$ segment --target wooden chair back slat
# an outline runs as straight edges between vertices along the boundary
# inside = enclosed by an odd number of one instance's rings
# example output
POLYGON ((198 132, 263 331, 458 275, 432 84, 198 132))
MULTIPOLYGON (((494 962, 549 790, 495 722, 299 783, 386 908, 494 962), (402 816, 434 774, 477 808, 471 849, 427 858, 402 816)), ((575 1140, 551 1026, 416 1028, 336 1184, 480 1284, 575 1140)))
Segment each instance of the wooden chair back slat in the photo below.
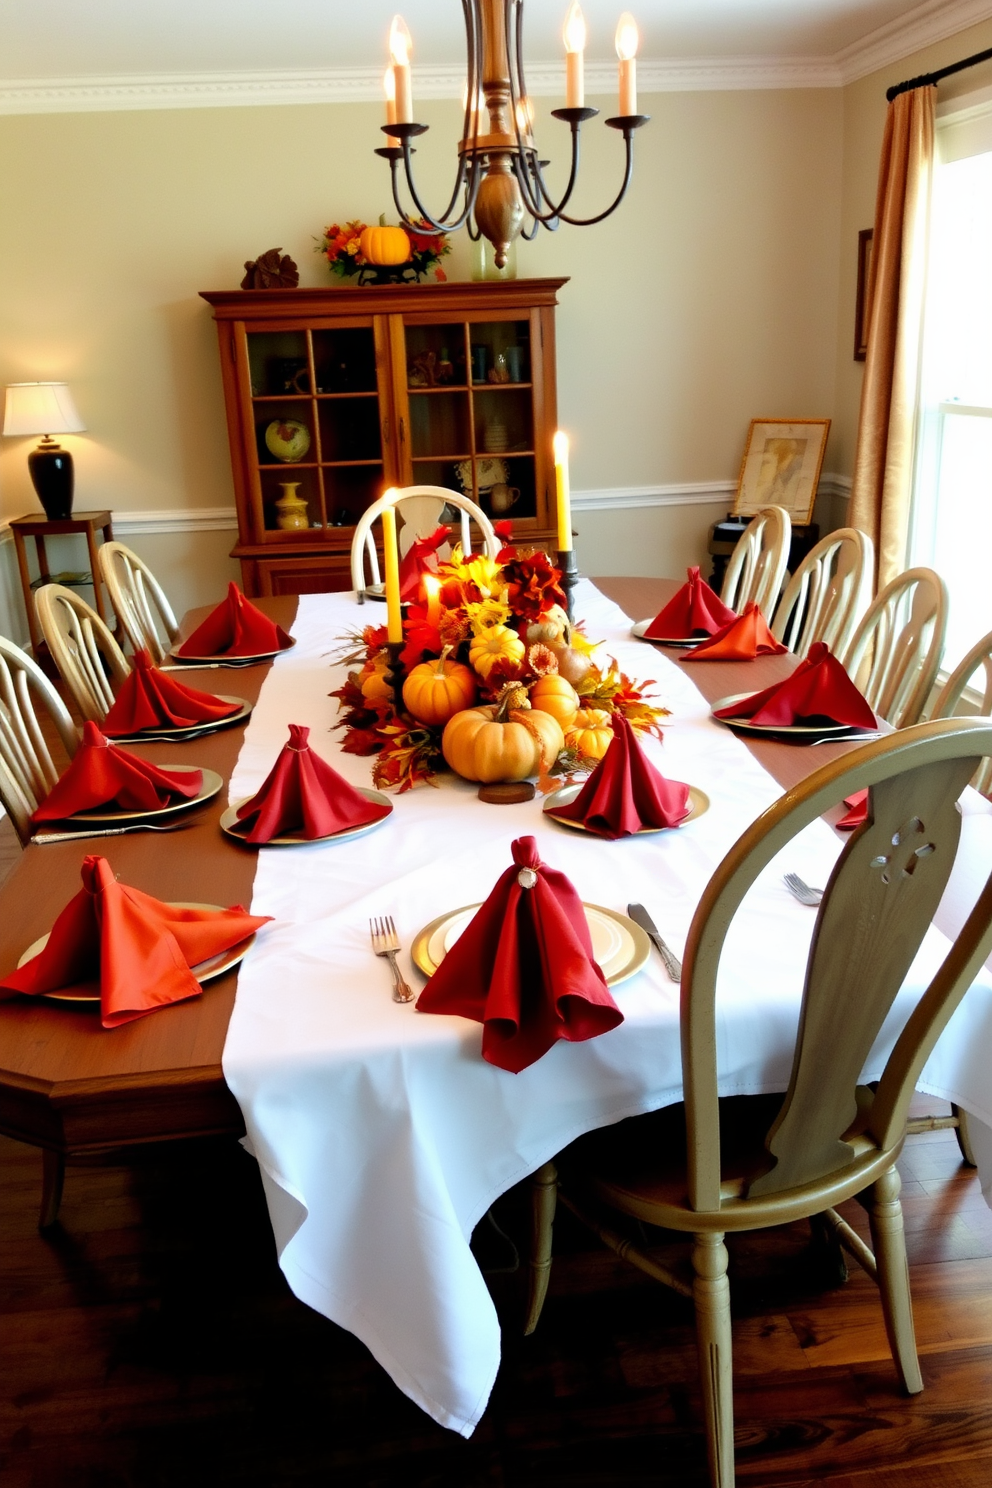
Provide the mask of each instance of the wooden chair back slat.
POLYGON ((778 506, 770 506, 757 513, 740 538, 729 561, 721 592, 723 602, 739 613, 752 600, 757 604, 766 618, 772 615, 781 591, 788 561, 791 536, 791 521, 786 510, 778 506))
POLYGON ((0 797, 23 843, 31 833, 30 815, 58 780, 59 772, 41 727, 37 707, 46 709, 70 759, 74 755, 79 739, 78 732, 63 702, 48 679, 33 660, 17 646, 0 636, 0 766, 0 797))
MULTIPOLYGON (((992 716, 992 631, 984 636, 972 647, 947 679, 934 705, 932 716, 936 718, 951 717, 955 715, 964 693, 980 668, 984 671, 983 695, 977 711, 982 716, 992 716)), ((988 794, 992 788, 992 760, 983 762, 971 783, 984 794, 988 794)))
POLYGON ((38 619, 46 642, 60 674, 84 718, 100 723, 113 703, 115 690, 129 673, 129 666, 111 633, 99 616, 73 591, 57 584, 49 584, 38 590, 36 597, 38 619))
POLYGON ((933 570, 915 567, 896 577, 880 592, 860 622, 845 653, 840 657, 845 667, 877 715, 898 729, 919 721, 935 682, 942 657, 947 623, 948 597, 945 583, 933 570))
POLYGON ((777 608, 771 628, 774 635, 799 657, 805 657, 814 641, 823 641, 835 656, 842 654, 849 642, 854 627, 868 603, 867 595, 874 563, 873 544, 867 535, 854 528, 842 528, 819 541, 802 561, 789 582, 777 608))
POLYGON ((98 564, 121 628, 133 651, 146 648, 157 665, 164 660, 167 648, 178 636, 178 623, 164 591, 152 572, 140 557, 122 543, 110 542, 102 545, 98 552, 98 564))
POLYGON ((459 508, 461 515, 461 543, 465 553, 471 552, 470 518, 478 526, 487 555, 495 560, 502 546, 487 516, 475 502, 459 493, 442 487, 429 485, 416 485, 398 489, 391 500, 381 497, 362 514, 355 528, 351 551, 352 588, 361 596, 366 590, 365 562, 368 561, 372 584, 380 584, 380 571, 371 528, 386 506, 393 505, 398 509, 406 503, 412 520, 404 524, 409 537, 400 541, 408 546, 417 537, 426 537, 435 529, 440 512, 446 504, 459 508))

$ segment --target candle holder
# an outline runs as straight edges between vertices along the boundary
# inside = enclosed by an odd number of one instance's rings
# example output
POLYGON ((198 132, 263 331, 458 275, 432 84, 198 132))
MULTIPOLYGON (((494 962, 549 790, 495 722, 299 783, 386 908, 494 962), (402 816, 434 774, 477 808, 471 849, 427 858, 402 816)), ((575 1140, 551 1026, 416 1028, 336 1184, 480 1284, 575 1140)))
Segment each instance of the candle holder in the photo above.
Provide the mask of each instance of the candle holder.
POLYGON ((402 690, 406 672, 400 658, 406 643, 402 642, 387 642, 386 649, 389 659, 385 672, 385 677, 391 688, 395 706, 399 711, 402 707, 402 690))
POLYGON ((572 593, 579 578, 579 571, 573 550, 558 550, 555 555, 555 565, 561 572, 560 586, 566 595, 566 610, 569 620, 574 622, 572 593))

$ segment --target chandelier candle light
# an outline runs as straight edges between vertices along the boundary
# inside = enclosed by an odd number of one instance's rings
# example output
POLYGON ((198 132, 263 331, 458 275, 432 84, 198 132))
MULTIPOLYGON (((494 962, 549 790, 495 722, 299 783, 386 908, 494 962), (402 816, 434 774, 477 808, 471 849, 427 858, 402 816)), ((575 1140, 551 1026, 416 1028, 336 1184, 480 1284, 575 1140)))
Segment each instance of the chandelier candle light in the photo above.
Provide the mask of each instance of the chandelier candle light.
POLYGON ((604 122, 624 135, 626 159, 622 182, 614 201, 600 214, 582 219, 566 212, 577 181, 580 126, 599 113, 584 103, 584 52, 587 31, 578 0, 572 0, 563 30, 566 53, 566 108, 552 110, 552 116, 568 124, 571 132, 571 162, 566 188, 556 203, 541 172, 548 161, 542 160, 532 135, 533 109, 526 92, 523 59, 523 0, 462 0, 466 25, 468 77, 463 97, 463 136, 458 145, 458 168, 450 201, 442 213, 434 217, 423 204, 413 178, 411 141, 429 127, 414 121, 410 59, 413 41, 401 16, 394 17, 389 38, 391 64, 386 73, 386 145, 375 152, 390 162, 393 196, 402 224, 421 233, 450 233, 465 225, 474 241, 484 236, 493 246, 495 267, 504 268, 510 243, 519 235, 532 240, 541 225, 554 232, 562 222, 582 226, 601 222, 619 207, 632 177, 634 131, 649 121, 636 112, 636 26, 629 11, 621 15, 614 41, 619 59, 619 114, 604 122), (400 163, 414 210, 409 214, 401 201, 400 163), (482 108, 488 111, 488 129, 482 124, 482 108))

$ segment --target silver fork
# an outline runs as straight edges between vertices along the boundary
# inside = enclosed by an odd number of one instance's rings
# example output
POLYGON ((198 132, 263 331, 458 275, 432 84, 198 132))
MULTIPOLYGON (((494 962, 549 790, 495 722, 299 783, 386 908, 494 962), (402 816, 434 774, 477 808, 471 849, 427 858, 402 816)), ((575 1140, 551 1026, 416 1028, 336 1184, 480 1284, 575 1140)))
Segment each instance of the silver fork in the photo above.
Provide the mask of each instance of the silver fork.
POLYGON ((816 907, 821 903, 823 896, 823 890, 810 886, 796 874, 791 872, 784 875, 783 881, 788 889, 799 902, 809 907, 816 907))
POLYGON ((415 995, 412 989, 405 981, 396 962, 396 955, 401 948, 392 916, 385 916, 370 920, 370 930, 374 954, 388 959, 394 983, 393 1000, 399 1003, 406 1003, 412 1001, 415 995))

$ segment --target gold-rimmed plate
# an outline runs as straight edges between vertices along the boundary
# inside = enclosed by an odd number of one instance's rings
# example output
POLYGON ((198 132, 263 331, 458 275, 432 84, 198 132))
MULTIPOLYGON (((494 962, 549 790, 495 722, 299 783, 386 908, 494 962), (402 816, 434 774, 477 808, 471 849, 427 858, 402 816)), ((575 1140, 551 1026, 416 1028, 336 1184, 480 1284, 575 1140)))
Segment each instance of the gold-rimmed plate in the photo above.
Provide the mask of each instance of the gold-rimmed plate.
MULTIPOLYGON (((688 813, 672 827, 641 827, 637 833, 629 835, 646 835, 677 830, 702 816, 710 808, 710 798, 697 787, 689 786, 688 813)), ((546 798, 542 807, 543 813, 550 813, 552 808, 566 806, 572 803, 584 787, 584 782, 576 785, 563 788, 546 798)), ((600 833, 592 833, 584 822, 552 816, 551 820, 564 827, 602 837, 600 833)))
POLYGON ((134 743, 163 741, 168 742, 182 742, 187 735, 203 736, 245 722, 251 714, 254 705, 241 697, 222 694, 213 694, 219 701, 239 704, 237 712, 215 719, 207 719, 180 727, 157 725, 125 735, 106 735, 114 745, 134 743))
MULTIPOLYGON (((610 987, 616 986, 631 977, 645 965, 650 956, 651 944, 646 932, 627 916, 602 906, 583 904, 596 959, 610 987)), ((411 951, 413 962, 426 977, 432 976, 447 953, 481 906, 474 904, 439 916, 422 929, 414 939, 411 951)))
POLYGON ((180 647, 182 643, 170 649, 169 654, 176 662, 192 667, 208 664, 234 668, 256 665, 273 659, 277 656, 284 653, 296 645, 296 638, 291 636, 287 645, 264 651, 247 655, 231 656, 225 653, 195 656, 187 654, 181 654, 180 647))
POLYGON ((711 713, 717 722, 739 731, 765 737, 794 739, 798 742, 835 738, 840 741, 849 734, 862 735, 868 728, 877 728, 877 724, 866 726, 822 722, 786 725, 755 724, 748 718, 716 718, 718 711, 742 702, 754 696, 754 691, 724 697, 711 705, 711 713))
POLYGON ((243 845, 256 849, 264 847, 293 847, 306 846, 322 842, 338 841, 360 837, 374 830, 385 822, 394 809, 394 804, 390 797, 379 791, 370 788, 356 787, 360 794, 371 803, 388 806, 387 814, 373 821, 315 838, 308 838, 295 834, 280 835, 262 843, 249 843, 247 839, 248 827, 238 823, 237 812, 247 798, 230 805, 221 816, 219 823, 225 833, 243 845))
MULTIPOLYGON (((196 797, 177 801, 162 807, 148 810, 130 810, 124 811, 117 807, 102 807, 78 812, 61 820, 71 824, 108 826, 165 819, 204 804, 215 797, 223 786, 223 779, 218 772, 202 767, 202 781, 200 791, 196 797)), ((201 768, 184 764, 163 764, 157 768, 178 774, 190 773, 201 768)))
MULTIPOLYGON (((252 933, 228 949, 190 968, 194 977, 201 985, 221 975, 240 963, 255 940, 256 932, 252 933)), ((101 997, 98 982, 82 983, 73 989, 59 990, 38 994, 47 1000, 90 1005, 100 1003, 101 997)), ((18 969, 41 952, 49 941, 50 931, 41 936, 25 949, 17 963, 18 969)), ((188 901, 168 901, 169 907, 179 909, 195 909, 216 912, 221 912, 224 906, 188 901)))
POLYGON ((653 619, 647 619, 636 623, 632 626, 630 634, 634 638, 654 644, 676 649, 693 649, 711 638, 705 635, 690 638, 680 637, 665 637, 649 636, 645 633, 653 623, 653 619))

